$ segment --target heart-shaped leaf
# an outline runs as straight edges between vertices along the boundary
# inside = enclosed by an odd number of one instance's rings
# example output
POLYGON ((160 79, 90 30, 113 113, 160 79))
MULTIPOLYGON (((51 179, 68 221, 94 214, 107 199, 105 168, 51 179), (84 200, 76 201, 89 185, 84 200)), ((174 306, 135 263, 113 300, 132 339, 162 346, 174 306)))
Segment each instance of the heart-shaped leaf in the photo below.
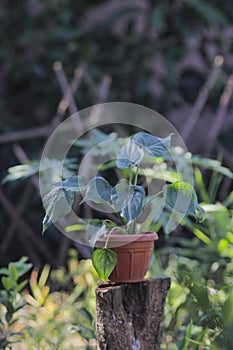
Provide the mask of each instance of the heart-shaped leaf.
POLYGON ((134 135, 133 135, 131 139, 146 150, 148 153, 156 157, 164 157, 168 152, 168 147, 170 146, 171 138, 172 134, 165 138, 160 138, 148 133, 144 132, 140 132, 134 135))
POLYGON ((141 186, 136 186, 130 185, 125 181, 121 181, 113 188, 112 195, 112 202, 117 211, 120 211, 121 215, 129 222, 133 221, 135 219, 141 214, 142 210, 143 201, 145 196, 145 191, 143 187, 141 186))
POLYGON ((116 211, 121 211, 123 207, 127 206, 132 196, 132 191, 130 190, 130 186, 128 182, 126 180, 122 180, 113 188, 112 193, 111 199, 116 211))
POLYGON ((95 250, 92 256, 92 263, 99 276, 102 281, 106 282, 111 273, 116 265, 117 260, 117 256, 115 252, 110 249, 104 248, 100 249, 95 250))
POLYGON ((91 179, 87 186, 87 189, 86 194, 84 198, 84 201, 92 201, 97 203, 101 203, 110 202, 111 198, 112 188, 106 179, 102 177, 98 176, 92 179, 91 179))
POLYGON ((72 205, 74 200, 74 193, 69 191, 65 191, 62 187, 54 187, 43 199, 43 203, 46 213, 46 214, 43 221, 43 232, 54 222, 55 222, 62 217, 70 213, 72 209, 72 205))
POLYGON ((139 186, 131 186, 132 194, 131 198, 128 204, 128 205, 123 208, 121 213, 122 215, 129 223, 136 219, 142 212, 142 208, 145 195, 145 191, 143 187, 139 186))
POLYGON ((141 161, 144 155, 143 149, 136 143, 134 141, 130 140, 129 140, 121 149, 118 155, 117 154, 116 165, 119 169, 129 168, 138 165, 141 161))
POLYGON ((204 214, 203 208, 198 204, 197 196, 192 186, 188 183, 182 181, 178 181, 170 185, 163 185, 163 195, 165 199, 167 208, 172 211, 176 214, 190 215, 196 218, 196 210, 204 214))

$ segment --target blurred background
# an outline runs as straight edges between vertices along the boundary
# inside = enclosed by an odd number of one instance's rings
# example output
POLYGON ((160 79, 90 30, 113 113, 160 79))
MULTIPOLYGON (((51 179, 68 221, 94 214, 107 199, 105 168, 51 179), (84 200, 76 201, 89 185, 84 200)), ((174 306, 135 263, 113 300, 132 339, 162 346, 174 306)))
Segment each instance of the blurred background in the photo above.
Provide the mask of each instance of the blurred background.
MULTIPOLYGON (((0 0, 0 267, 22 258, 5 269, 0 269, 1 280, 0 299, 0 349, 8 349, 9 336, 24 338, 23 342, 11 346, 13 350, 36 349, 95 349, 95 305, 94 292, 98 279, 89 260, 90 250, 71 241, 52 226, 45 235, 41 236, 41 224, 44 214, 38 188, 38 171, 41 154, 47 139, 59 123, 77 111, 101 102, 130 102, 145 106, 160 113, 176 127, 192 156, 196 188, 199 201, 205 209, 206 217, 203 223, 186 220, 167 238, 162 226, 159 231, 159 240, 150 266, 149 277, 169 276, 173 279, 165 310, 163 349, 184 350, 233 350, 233 292, 232 286, 233 264, 233 140, 233 21, 232 0, 157 0, 0 0), (24 275, 30 279, 21 283, 24 275)), ((52 175, 58 163, 54 160, 47 163, 52 175)), ((75 163, 66 163, 67 174, 74 169, 75 163)))
MULTIPOLYGON (((13 1, 2 0, 0 4, 1 45, 0 56, 0 179, 5 178, 8 168, 17 164, 24 164, 29 160, 35 162, 29 166, 21 167, 13 177, 27 176, 36 172, 42 150, 47 138, 57 124, 74 112, 99 102, 122 101, 136 103, 153 109, 165 116, 177 129, 191 152, 214 158, 220 159, 226 167, 232 169, 233 161, 232 151, 233 115, 232 91, 233 85, 232 71, 233 63, 233 22, 232 1, 176 0, 155 1, 151 0, 126 1, 112 0, 107 1, 89 0, 33 0, 13 1)), ((0 215, 1 229, 0 264, 2 265, 25 254, 29 256, 36 265, 40 266, 46 261, 55 266, 65 263, 67 249, 73 244, 57 232, 41 238, 41 222, 44 213, 38 193, 38 177, 31 180, 20 180, 0 185, 0 215)), ((230 190, 229 180, 224 192, 230 190)), ((89 254, 82 251, 84 257, 89 254)))

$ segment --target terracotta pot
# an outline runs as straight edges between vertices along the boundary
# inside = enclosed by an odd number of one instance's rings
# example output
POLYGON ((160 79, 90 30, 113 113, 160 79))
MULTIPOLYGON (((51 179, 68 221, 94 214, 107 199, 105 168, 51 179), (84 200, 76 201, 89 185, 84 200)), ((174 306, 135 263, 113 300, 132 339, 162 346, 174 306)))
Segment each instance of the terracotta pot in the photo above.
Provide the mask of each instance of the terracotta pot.
POLYGON ((109 281, 117 283, 121 282, 138 282, 144 280, 144 277, 148 270, 153 246, 154 246, 154 240, 157 240, 159 238, 155 232, 149 232, 139 235, 131 235, 113 234, 110 238, 108 246, 117 254, 117 264, 113 271, 109 277, 109 281))

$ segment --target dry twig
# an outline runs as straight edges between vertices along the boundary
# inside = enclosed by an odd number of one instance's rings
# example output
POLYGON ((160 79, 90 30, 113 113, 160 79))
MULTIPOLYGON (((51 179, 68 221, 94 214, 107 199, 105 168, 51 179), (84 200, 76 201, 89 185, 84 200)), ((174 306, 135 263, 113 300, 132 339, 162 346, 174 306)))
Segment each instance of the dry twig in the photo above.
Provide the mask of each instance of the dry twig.
POLYGON ((230 101, 233 91, 233 75, 230 75, 228 79, 224 90, 220 98, 219 106, 215 117, 209 129, 207 142, 205 143, 204 152, 206 156, 208 156, 213 148, 214 148, 216 141, 217 138, 222 128, 226 114, 230 101))
POLYGON ((216 56, 215 58, 213 67, 206 81, 205 85, 201 88, 197 99, 194 105, 193 106, 181 133, 184 140, 187 141, 191 134, 198 120, 203 109, 209 94, 215 82, 224 61, 222 56, 216 56))

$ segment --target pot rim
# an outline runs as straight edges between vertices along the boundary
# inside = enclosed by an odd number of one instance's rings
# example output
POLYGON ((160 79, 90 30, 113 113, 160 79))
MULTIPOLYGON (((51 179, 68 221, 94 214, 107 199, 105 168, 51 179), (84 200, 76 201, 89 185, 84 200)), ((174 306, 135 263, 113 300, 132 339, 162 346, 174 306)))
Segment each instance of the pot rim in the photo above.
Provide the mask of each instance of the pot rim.
MULTIPOLYGON (((115 232, 110 235, 108 246, 109 248, 128 244, 129 243, 136 241, 149 241, 158 240, 158 236, 156 232, 145 232, 141 234, 129 234, 125 235, 118 231, 113 231, 115 232)), ((106 236, 96 242, 96 247, 100 247, 106 240, 107 238, 107 234, 106 236)))
MULTIPOLYGON (((156 232, 145 232, 141 234, 129 234, 125 235, 117 231, 112 233, 109 239, 109 241, 115 242, 123 241, 121 242, 130 241, 134 241, 138 240, 142 241, 149 240, 157 240, 158 238, 158 236, 156 232)), ((102 240, 106 240, 105 236, 102 240)))

